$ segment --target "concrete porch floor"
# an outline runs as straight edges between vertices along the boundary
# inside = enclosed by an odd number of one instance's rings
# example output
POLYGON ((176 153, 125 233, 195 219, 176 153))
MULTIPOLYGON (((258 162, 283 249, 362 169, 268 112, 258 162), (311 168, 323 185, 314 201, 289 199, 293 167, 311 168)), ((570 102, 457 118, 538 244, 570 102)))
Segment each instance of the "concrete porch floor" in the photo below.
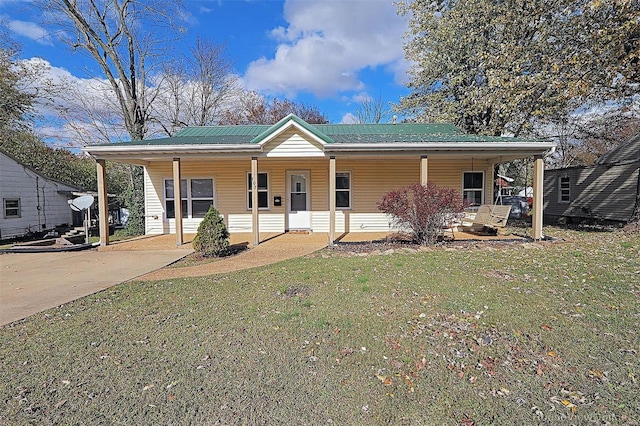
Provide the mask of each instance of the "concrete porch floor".
MULTIPOLYGON (((166 250, 174 249, 192 251, 193 249, 192 243, 196 234, 184 234, 182 246, 176 246, 176 234, 163 234, 161 235, 149 235, 111 243, 107 246, 100 246, 98 251, 133 251, 166 250)), ((274 233, 260 233, 260 246, 266 245, 272 248, 281 245, 289 245, 294 242, 301 244, 309 243, 320 248, 327 246, 329 241, 327 233, 274 233)), ((336 234, 336 243, 350 243, 380 241, 392 236, 396 233, 384 232, 359 232, 353 233, 336 234)), ((522 240, 522 237, 510 234, 486 235, 480 233, 458 230, 453 233, 454 240, 478 240, 482 241, 501 240, 522 240)), ((231 245, 238 245, 253 249, 252 242, 254 236, 250 233, 231 233, 230 238, 231 245)), ((448 230, 445 235, 448 239, 453 235, 448 230)))

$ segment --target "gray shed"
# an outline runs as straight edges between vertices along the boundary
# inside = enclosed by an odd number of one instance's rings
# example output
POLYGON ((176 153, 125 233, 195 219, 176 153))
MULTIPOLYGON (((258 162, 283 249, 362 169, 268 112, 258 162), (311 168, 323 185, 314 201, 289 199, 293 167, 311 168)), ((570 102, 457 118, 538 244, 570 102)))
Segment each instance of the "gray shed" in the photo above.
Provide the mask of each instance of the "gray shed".
POLYGON ((640 134, 637 134, 614 149, 601 156, 594 165, 550 170, 545 170, 544 189, 544 218, 551 221, 563 218, 580 220, 591 219, 605 221, 627 222, 631 220, 640 190, 640 134))

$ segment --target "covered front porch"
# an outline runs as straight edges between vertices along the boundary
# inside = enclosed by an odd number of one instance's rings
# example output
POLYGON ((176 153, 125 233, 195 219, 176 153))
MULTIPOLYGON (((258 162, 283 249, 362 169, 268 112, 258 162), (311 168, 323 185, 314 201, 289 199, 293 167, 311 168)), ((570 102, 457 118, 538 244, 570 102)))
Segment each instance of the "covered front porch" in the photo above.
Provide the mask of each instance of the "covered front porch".
POLYGON ((107 160, 139 165, 144 168, 146 234, 174 234, 177 247, 185 244, 185 234, 194 233, 211 204, 222 214, 230 232, 251 232, 249 243, 255 246, 263 242, 262 233, 302 230, 326 234, 326 244, 333 245, 342 234, 395 231, 390 219, 378 209, 377 204, 384 194, 410 184, 430 182, 459 191, 462 197, 473 205, 493 204, 495 164, 523 158, 534 158, 533 238, 542 239, 542 199, 543 157, 552 144, 548 142, 464 134, 453 125, 412 123, 357 125, 324 125, 307 123, 294 115, 289 115, 272 126, 219 126, 187 128, 171 138, 95 146, 84 148, 97 160, 100 212, 101 245, 108 245, 105 165, 107 160))
MULTIPOLYGON (((376 209, 376 202, 385 192, 418 181, 423 184, 432 181, 440 185, 464 188, 461 182, 465 174, 477 174, 483 176, 480 203, 493 204, 493 162, 485 159, 450 159, 439 157, 432 159, 425 155, 420 157, 398 157, 391 159, 373 159, 361 160, 346 158, 312 159, 283 162, 279 160, 253 158, 249 161, 235 160, 199 160, 174 158, 169 162, 150 161, 145 167, 145 181, 149 183, 147 193, 146 234, 172 234, 174 245, 181 246, 190 242, 190 234, 194 234, 200 221, 195 213, 196 201, 184 195, 187 186, 198 179, 192 178, 210 172, 212 185, 212 201, 223 217, 232 235, 246 235, 250 244, 255 246, 277 234, 289 231, 309 231, 326 234, 328 245, 344 239, 344 235, 364 241, 373 230, 382 235, 393 230, 388 218, 376 209), (295 189, 296 179, 300 181, 300 188, 295 189), (293 217, 303 217, 294 223, 293 217)), ((542 157, 534 162, 534 188, 533 235, 536 240, 542 238, 542 206, 539 180, 543 174, 542 157)), ((102 160, 98 160, 99 178, 105 191, 104 181, 102 160)), ((108 245, 108 232, 101 232, 101 245, 108 245)))

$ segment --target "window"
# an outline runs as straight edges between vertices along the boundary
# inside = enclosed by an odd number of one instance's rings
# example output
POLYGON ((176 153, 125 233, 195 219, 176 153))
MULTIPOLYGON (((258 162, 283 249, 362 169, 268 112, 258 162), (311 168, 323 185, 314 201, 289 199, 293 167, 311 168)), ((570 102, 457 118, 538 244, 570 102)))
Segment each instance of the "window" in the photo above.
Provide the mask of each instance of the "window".
MULTIPOLYGON (((181 179, 181 191, 182 199, 181 201, 183 218, 203 218, 207 212, 210 206, 214 204, 213 179, 181 179)), ((175 197, 173 185, 173 179, 165 179, 165 208, 167 218, 175 218, 175 197)))
POLYGON ((4 211, 4 218, 21 218, 21 213, 20 198, 7 198, 3 199, 4 211))
POLYGON ((559 178, 559 197, 558 201, 561 203, 568 203, 571 201, 570 192, 570 176, 564 176, 559 178))
MULTIPOLYGON (((268 173, 258 173, 258 180, 257 184, 258 196, 258 209, 268 209, 269 207, 268 177, 268 173)), ((252 180, 251 173, 247 173, 247 179, 248 209, 252 209, 252 193, 251 182, 252 180)))
POLYGON ((337 172, 336 175, 336 208, 348 209, 351 208, 351 189, 350 185, 351 181, 349 172, 337 172))
POLYGON ((468 203, 471 206, 476 206, 481 205, 483 201, 484 185, 484 172, 463 172, 463 195, 464 201, 468 203))

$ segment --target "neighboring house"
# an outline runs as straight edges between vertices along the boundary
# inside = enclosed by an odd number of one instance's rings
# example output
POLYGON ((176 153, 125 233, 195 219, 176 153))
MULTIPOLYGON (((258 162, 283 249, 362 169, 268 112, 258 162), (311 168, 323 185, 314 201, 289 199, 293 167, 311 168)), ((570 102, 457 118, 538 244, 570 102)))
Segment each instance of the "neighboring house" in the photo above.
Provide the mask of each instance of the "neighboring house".
POLYGON ((144 169, 146 234, 176 233, 177 243, 182 244, 182 232, 194 233, 207 210, 212 204, 221 212, 230 232, 252 232, 255 244, 259 243, 259 232, 281 232, 295 230, 327 232, 332 243, 337 233, 354 232, 390 231, 389 218, 378 210, 377 203, 385 193, 409 184, 429 181, 458 190, 470 204, 493 203, 494 164, 537 155, 537 171, 542 174, 542 157, 554 143, 511 138, 468 136, 451 124, 310 124, 294 115, 289 115, 273 126, 263 125, 190 127, 169 138, 89 146, 84 150, 97 159, 99 182, 104 194, 104 160, 143 165, 144 169), (175 210, 177 198, 182 209, 175 210))
POLYGON ((592 220, 628 222, 632 217, 640 187, 639 173, 640 167, 640 133, 602 156, 591 166, 572 167, 545 171, 544 215, 549 220, 592 220))
POLYGON ((4 239, 23 236, 32 232, 40 232, 61 225, 73 223, 73 215, 68 203, 69 199, 73 198, 72 194, 77 188, 44 176, 22 164, 4 152, 0 151, 0 198, 2 202, 2 212, 0 216, 0 239, 4 239))

